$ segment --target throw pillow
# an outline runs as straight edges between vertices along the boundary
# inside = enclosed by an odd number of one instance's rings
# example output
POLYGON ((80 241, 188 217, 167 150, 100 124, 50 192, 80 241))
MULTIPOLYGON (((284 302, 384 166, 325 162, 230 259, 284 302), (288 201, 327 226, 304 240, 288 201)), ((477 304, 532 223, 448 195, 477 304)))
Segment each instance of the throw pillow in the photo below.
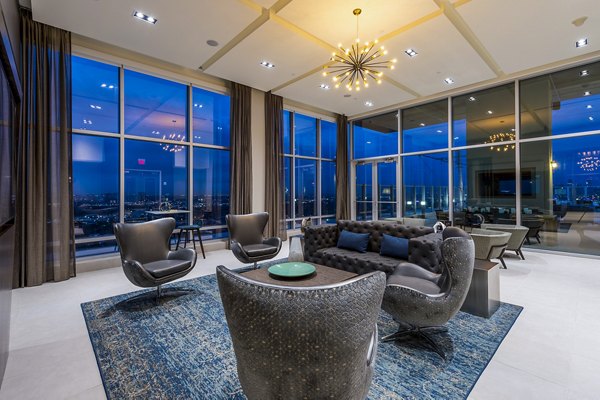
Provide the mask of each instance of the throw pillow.
POLYGON ((357 251, 362 253, 366 253, 370 234, 368 233, 356 233, 350 232, 346 230, 342 230, 337 243, 337 247, 340 248, 357 251))
POLYGON ((380 255, 403 259, 407 260, 409 255, 409 239, 400 237, 395 237, 387 234, 383 234, 383 238, 382 243, 380 249, 380 255))

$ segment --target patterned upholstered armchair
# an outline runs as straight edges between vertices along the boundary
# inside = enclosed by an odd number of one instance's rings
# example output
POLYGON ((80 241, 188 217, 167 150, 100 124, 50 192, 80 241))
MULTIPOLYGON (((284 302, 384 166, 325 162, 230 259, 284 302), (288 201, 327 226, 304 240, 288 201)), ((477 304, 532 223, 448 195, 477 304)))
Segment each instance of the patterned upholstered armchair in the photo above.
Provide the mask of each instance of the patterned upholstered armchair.
POLYGON ((334 285, 315 287, 290 287, 270 285, 251 280, 222 266, 217 266, 218 284, 237 361, 238 376, 244 392, 249 399, 330 399, 365 399, 371 383, 377 347, 377 321, 385 286, 385 273, 375 272, 357 277, 334 285))
POLYGON ((414 264, 408 263, 400 264, 392 275, 388 278, 382 308, 391 315, 400 325, 398 332, 384 337, 382 341, 394 341, 407 336, 414 336, 423 340, 445 360, 446 355, 430 335, 447 330, 443 325, 459 311, 467 295, 470 285, 474 268, 475 250, 473 241, 467 233, 458 228, 451 228, 444 229, 442 251, 444 267, 441 274, 435 274, 414 264))

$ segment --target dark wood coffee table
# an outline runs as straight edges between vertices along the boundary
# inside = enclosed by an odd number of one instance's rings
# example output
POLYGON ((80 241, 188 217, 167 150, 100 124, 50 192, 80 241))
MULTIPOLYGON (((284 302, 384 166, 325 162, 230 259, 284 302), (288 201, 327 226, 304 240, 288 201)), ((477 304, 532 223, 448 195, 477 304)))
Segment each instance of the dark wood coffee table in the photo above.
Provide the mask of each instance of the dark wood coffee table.
POLYGON ((308 276, 300 278, 282 278, 269 274, 268 268, 260 268, 242 273, 243 276, 264 283, 284 286, 299 287, 320 286, 338 283, 352 278, 357 276, 357 274, 342 270, 328 267, 312 263, 308 263, 315 266, 316 270, 314 273, 308 276))

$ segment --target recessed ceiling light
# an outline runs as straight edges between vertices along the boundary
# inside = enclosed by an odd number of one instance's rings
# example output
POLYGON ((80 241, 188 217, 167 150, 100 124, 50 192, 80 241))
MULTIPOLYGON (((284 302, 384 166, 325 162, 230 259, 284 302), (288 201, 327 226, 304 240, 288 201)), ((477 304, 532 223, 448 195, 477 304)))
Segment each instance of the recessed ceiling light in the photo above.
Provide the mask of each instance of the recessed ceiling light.
POLYGON ((109 85, 108 87, 109 89, 113 89, 115 87, 113 85, 109 85))
POLYGON ((492 110, 488 110, 487 113, 487 114, 491 114, 489 115, 493 114, 493 111, 492 110))
POLYGON ((197 108, 203 108, 203 104, 198 103, 194 103, 194 104, 193 106, 197 108))
POLYGON ((426 126, 426 124, 421 122, 419 125, 422 127, 426 126))
POLYGON ((589 91, 585 91, 584 94, 584 96, 589 96, 590 94, 590 92, 589 91))
POLYGON ((590 105, 587 105, 586 107, 587 109, 591 109, 592 107, 591 103, 590 105))
POLYGON ((366 101, 365 104, 367 107, 371 107, 373 106, 373 102, 369 101, 366 101))
POLYGON ((579 39, 576 43, 576 47, 578 48, 581 47, 584 47, 588 45, 588 39, 586 38, 581 38, 583 39, 579 39))
POLYGON ((444 131, 440 130, 436 130, 437 133, 441 133, 444 131))
POLYGON ((405 51, 405 52, 408 56, 413 57, 417 55, 418 54, 414 49, 410 48, 406 50, 405 51))
POLYGON ((371 141, 367 141, 366 144, 371 144, 372 142, 371 141))
POLYGON ((139 19, 152 24, 156 24, 157 23, 157 19, 151 16, 145 14, 139 11, 135 11, 133 15, 135 17, 139 19))
POLYGON ((352 96, 349 94, 344 94, 343 97, 345 98, 349 98, 352 96))
POLYGON ((445 78, 444 81, 447 84, 453 84, 454 82, 454 80, 452 78, 448 77, 449 78, 445 78))
POLYGON ((207 45, 214 47, 218 46, 220 44, 215 40, 209 39, 211 40, 207 40, 207 45))
POLYGON ((511 131, 514 132, 516 130, 513 128, 511 128, 511 131))
POLYGON ((453 140, 459 140, 459 137, 457 136, 453 138, 455 139, 453 140))
POLYGON ((265 67, 265 68, 269 68, 270 69, 275 67, 275 65, 270 62, 266 61, 261 61, 260 64, 261 65, 265 67))
POLYGON ((107 87, 107 84, 106 83, 102 83, 100 86, 103 88, 107 87))
POLYGON ((98 105, 90 104, 90 108, 95 109, 101 110, 102 108, 102 107, 98 105))
POLYGON ((472 96, 471 96, 467 99, 472 102, 477 100, 476 99, 476 98, 472 96))
POLYGON ((322 83, 319 87, 324 90, 328 90, 330 88, 329 85, 322 83))
POLYGON ((583 71, 579 71, 581 72, 579 73, 581 77, 586 76, 590 75, 589 74, 589 71, 587 70, 581 70, 583 71))
POLYGON ((591 121, 594 121, 594 117, 590 116, 587 118, 591 121))

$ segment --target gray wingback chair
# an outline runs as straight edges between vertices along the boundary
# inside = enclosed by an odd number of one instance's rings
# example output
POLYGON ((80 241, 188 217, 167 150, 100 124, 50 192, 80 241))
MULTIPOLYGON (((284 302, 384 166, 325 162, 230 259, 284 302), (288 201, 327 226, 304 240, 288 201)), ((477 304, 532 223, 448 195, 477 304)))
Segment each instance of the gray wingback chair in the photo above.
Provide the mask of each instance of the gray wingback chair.
POLYGON ((222 266, 217 266, 217 279, 236 358, 238 375, 244 393, 250 400, 259 399, 364 399, 369 391, 375 362, 377 345, 377 321, 385 286, 385 273, 377 271, 332 285, 313 287, 294 287, 265 284, 249 279, 222 266))
POLYGON ((230 214, 226 215, 226 222, 229 232, 231 250, 238 260, 244 263, 253 263, 255 269, 257 266, 257 262, 274 258, 281 250, 282 242, 280 238, 276 237, 264 239, 263 233, 269 219, 269 214, 265 212, 251 214, 237 215, 230 214))
POLYGON ((467 233, 458 228, 446 228, 442 234, 444 240, 442 244, 443 268, 441 274, 437 274, 411 263, 401 263, 388 279, 382 306, 383 310, 391 314, 400 325, 398 332, 382 338, 383 342, 394 341, 409 336, 413 336, 425 341, 435 352, 445 359, 446 355, 429 334, 442 332, 447 330, 443 325, 459 311, 468 293, 473 273, 475 254, 474 243, 467 233))
POLYGON ((115 223, 113 228, 119 248, 124 272, 129 281, 138 287, 157 287, 157 298, 160 297, 162 284, 169 282, 182 277, 189 273, 194 267, 197 257, 196 251, 190 248, 185 248, 170 252, 169 241, 176 224, 175 219, 171 218, 163 218, 156 220, 140 223, 115 223))

